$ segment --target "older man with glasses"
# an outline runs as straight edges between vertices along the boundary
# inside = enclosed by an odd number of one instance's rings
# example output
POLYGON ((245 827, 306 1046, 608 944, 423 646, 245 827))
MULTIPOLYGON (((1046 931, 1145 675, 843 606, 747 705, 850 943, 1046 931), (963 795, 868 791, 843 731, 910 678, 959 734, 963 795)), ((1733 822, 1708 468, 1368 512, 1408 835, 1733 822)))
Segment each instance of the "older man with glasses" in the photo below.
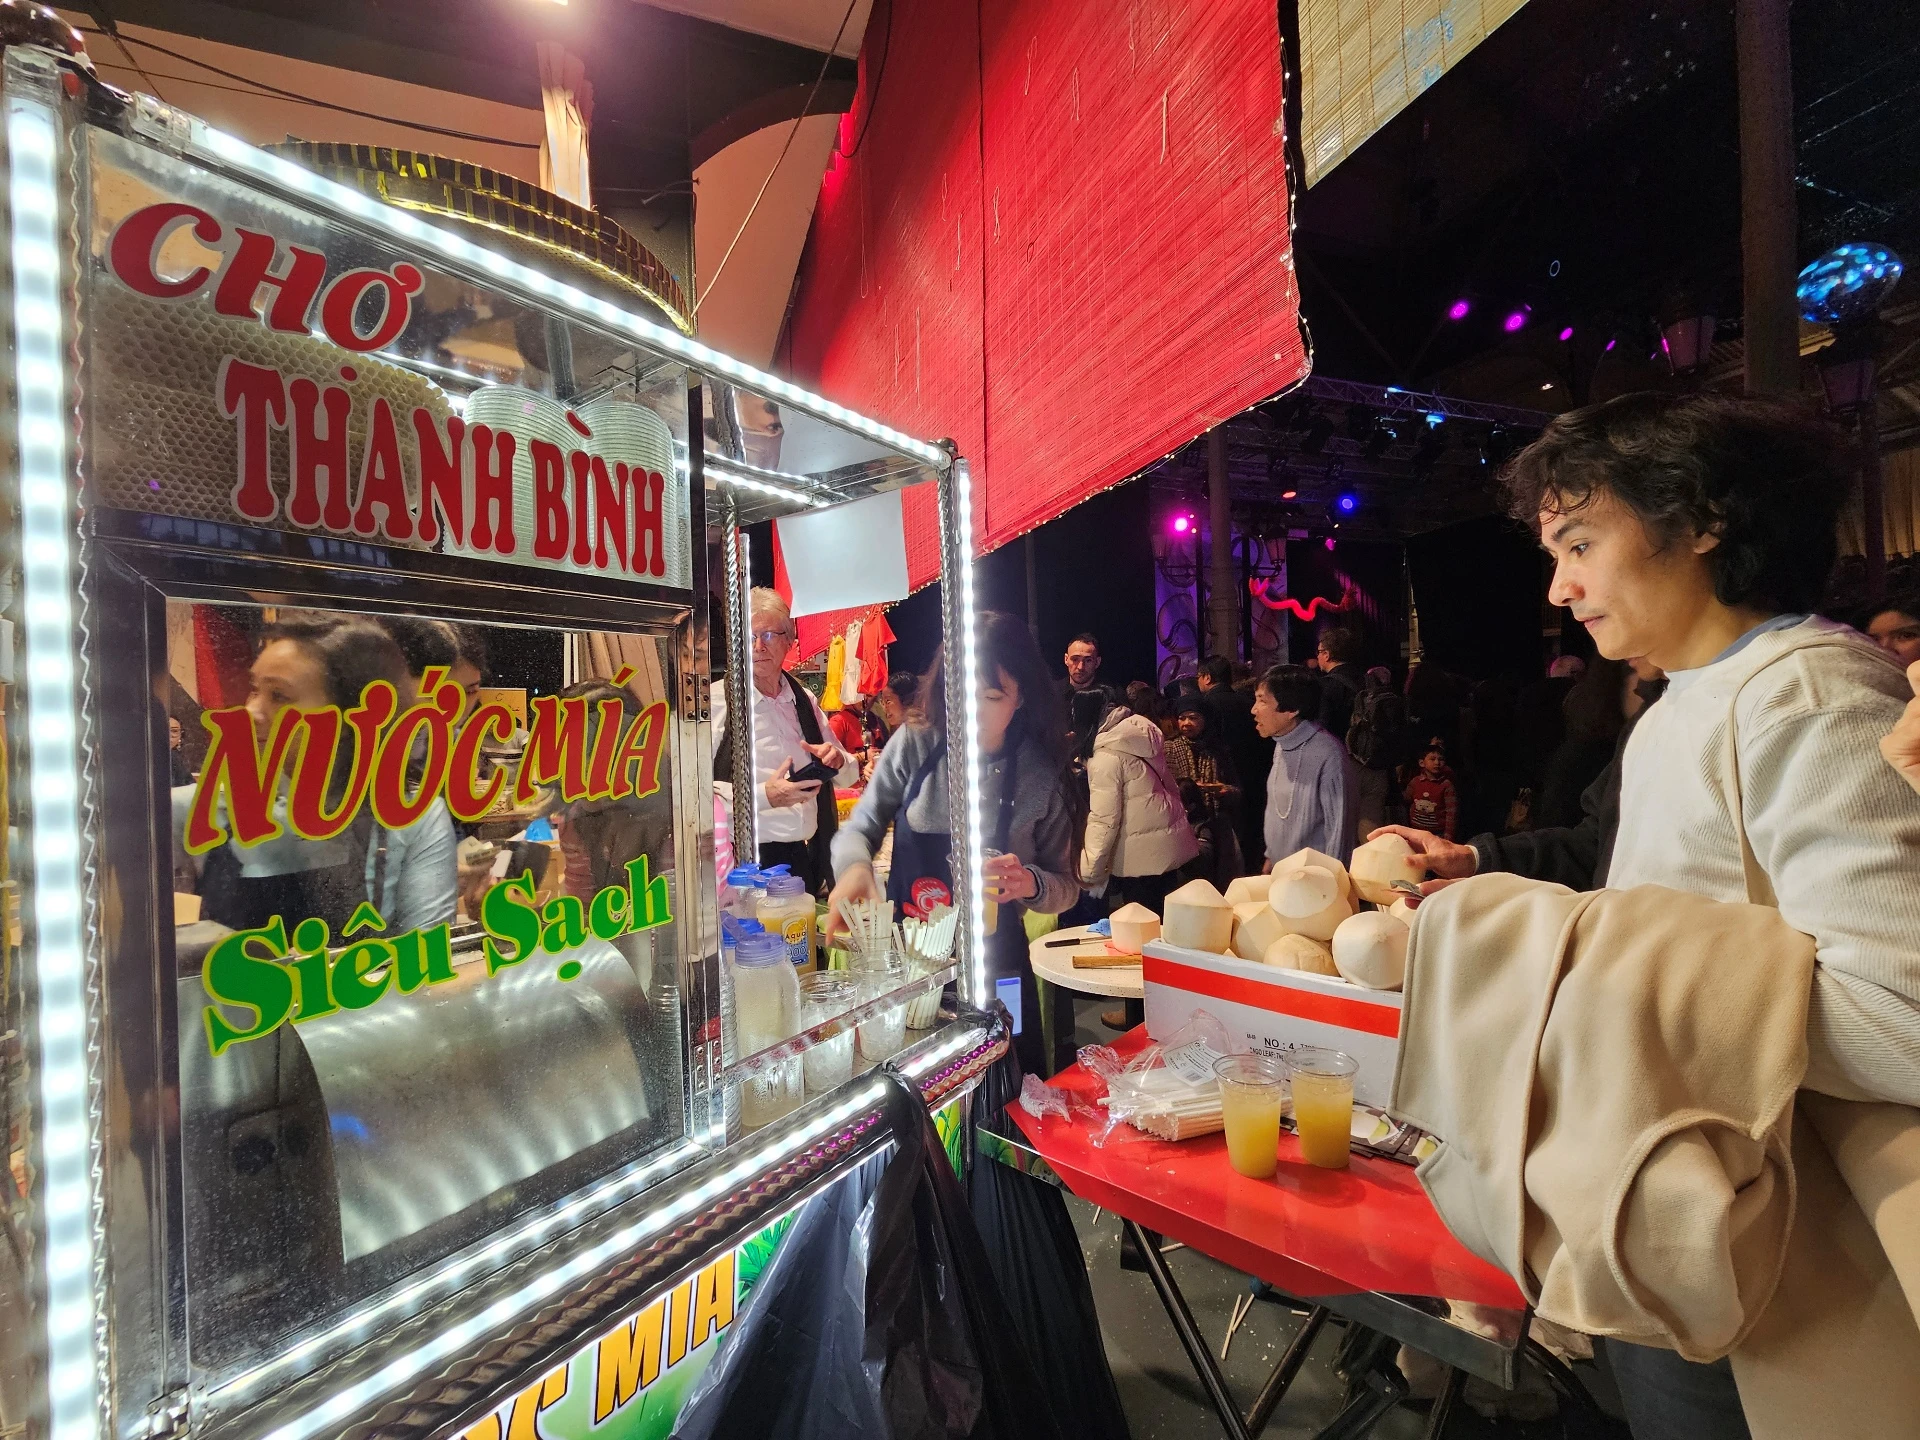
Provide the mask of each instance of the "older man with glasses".
MULTIPOLYGON (((755 588, 750 594, 754 727, 755 823, 760 865, 784 864, 805 880, 811 893, 818 893, 832 880, 827 850, 838 822, 833 787, 818 780, 795 781, 793 774, 816 761, 838 772, 848 766, 851 759, 832 739, 828 721, 817 701, 784 667, 798 639, 787 603, 771 589, 755 588)), ((733 737, 729 727, 724 684, 714 685, 712 705, 716 779, 731 779, 733 737)))

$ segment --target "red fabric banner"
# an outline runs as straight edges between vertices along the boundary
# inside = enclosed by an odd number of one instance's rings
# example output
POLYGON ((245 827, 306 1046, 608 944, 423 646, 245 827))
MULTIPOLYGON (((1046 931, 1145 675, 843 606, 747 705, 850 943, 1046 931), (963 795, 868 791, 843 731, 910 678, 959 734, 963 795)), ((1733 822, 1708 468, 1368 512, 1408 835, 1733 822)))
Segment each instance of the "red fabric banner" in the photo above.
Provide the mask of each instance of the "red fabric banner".
MULTIPOLYGON (((830 159, 800 270, 784 360, 795 379, 910 432, 954 438, 974 470, 976 551, 996 549, 1306 374, 1291 251, 1282 132, 1281 56, 1275 8, 1261 0, 975 0, 880 0, 866 35, 858 94, 830 159)), ((932 498, 908 517, 910 579, 917 587, 938 575, 932 498)))

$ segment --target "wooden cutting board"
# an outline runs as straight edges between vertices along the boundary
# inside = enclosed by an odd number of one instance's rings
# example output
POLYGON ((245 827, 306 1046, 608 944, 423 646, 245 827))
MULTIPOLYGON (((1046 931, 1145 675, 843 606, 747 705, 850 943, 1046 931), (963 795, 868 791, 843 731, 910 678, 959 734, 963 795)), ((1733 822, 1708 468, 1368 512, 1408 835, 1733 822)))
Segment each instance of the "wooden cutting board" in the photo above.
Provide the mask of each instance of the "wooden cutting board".
POLYGON ((1071 953, 1071 964, 1074 969, 1097 969, 1136 966, 1141 965, 1141 956, 1117 951, 1107 944, 1102 944, 1095 948, 1077 949, 1071 953))

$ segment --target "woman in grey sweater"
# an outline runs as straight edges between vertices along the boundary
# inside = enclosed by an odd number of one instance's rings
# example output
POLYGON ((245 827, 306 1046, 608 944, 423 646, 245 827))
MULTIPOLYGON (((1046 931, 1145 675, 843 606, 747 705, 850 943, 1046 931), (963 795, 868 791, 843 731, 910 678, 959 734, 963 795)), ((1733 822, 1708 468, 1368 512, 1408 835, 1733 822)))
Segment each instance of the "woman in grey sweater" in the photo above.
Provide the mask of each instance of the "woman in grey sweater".
MULTIPOLYGON (((998 923, 989 940, 989 971, 995 979, 1020 977, 1022 997, 1019 1049, 1024 1067, 1040 1072, 1042 1056, 1037 1000, 1021 916, 1026 910, 1057 914, 1071 907, 1080 892, 1073 870, 1073 826, 1061 783, 1066 731, 1059 695, 1024 622, 1012 615, 988 611, 979 617, 981 679, 979 693, 983 833, 988 848, 1002 852, 986 864, 987 899, 998 903, 998 923)), ((836 883, 829 902, 828 935, 841 928, 838 906, 844 901, 881 895, 871 862, 889 825, 896 831, 886 893, 905 914, 924 915, 933 905, 952 903, 953 882, 949 866, 948 733, 943 655, 938 655, 926 679, 916 717, 890 738, 856 810, 833 839, 832 858, 836 883)))

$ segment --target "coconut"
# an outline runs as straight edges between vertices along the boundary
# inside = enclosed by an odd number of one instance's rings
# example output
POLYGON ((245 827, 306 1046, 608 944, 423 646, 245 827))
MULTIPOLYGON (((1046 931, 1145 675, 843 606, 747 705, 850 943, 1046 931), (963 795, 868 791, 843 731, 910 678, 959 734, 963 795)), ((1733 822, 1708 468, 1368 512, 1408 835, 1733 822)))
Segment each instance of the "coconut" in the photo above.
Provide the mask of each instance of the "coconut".
POLYGON ((1352 907, 1341 892, 1340 883, 1334 873, 1318 865, 1305 865, 1275 874, 1268 901, 1286 933, 1304 935, 1321 942, 1329 941, 1338 925, 1352 913, 1352 907))
POLYGON ((1130 903, 1117 910, 1110 916, 1111 944, 1113 949, 1122 953, 1136 955, 1140 954, 1145 943, 1158 938, 1161 933, 1161 919, 1154 911, 1138 903, 1130 903))
POLYGON ((1217 889, 1204 879, 1195 879, 1167 896, 1161 930, 1162 937, 1169 944, 1216 953, 1225 953, 1229 950, 1234 926, 1234 912, 1217 889))
POLYGON ((1398 990, 1403 986, 1409 933, 1407 926, 1388 912, 1375 910, 1356 914, 1341 924, 1332 939, 1331 949, 1334 962, 1342 976, 1355 984, 1378 990, 1398 990))
POLYGON ((1411 930, 1417 911, 1410 897, 1402 893, 1399 899, 1395 900, 1386 913, 1398 919, 1411 930))
POLYGON ((1418 883, 1426 877, 1426 868, 1406 839, 1389 832, 1355 848, 1351 864, 1352 879, 1362 897, 1376 904, 1390 906, 1401 894, 1392 887, 1399 881, 1418 883))
POLYGON ((1230 881, 1224 898, 1237 909, 1240 905, 1252 902, 1266 902, 1272 877, 1266 874, 1240 876, 1230 881))
POLYGON ((1339 860, 1309 847, 1305 847, 1288 856, 1273 867, 1273 873, 1277 875, 1286 871, 1309 865, 1318 866, 1335 874, 1340 882, 1342 897, 1352 906, 1354 899, 1352 883, 1348 870, 1339 860))
POLYGON ((1280 919, 1263 899, 1236 905, 1234 909, 1236 920, 1232 945, 1233 953, 1248 961, 1261 962, 1271 944, 1287 933, 1280 919))
POLYGON ((1329 946, 1303 935, 1289 934, 1276 941, 1267 951, 1263 958, 1268 965, 1338 978, 1339 973, 1329 946))

